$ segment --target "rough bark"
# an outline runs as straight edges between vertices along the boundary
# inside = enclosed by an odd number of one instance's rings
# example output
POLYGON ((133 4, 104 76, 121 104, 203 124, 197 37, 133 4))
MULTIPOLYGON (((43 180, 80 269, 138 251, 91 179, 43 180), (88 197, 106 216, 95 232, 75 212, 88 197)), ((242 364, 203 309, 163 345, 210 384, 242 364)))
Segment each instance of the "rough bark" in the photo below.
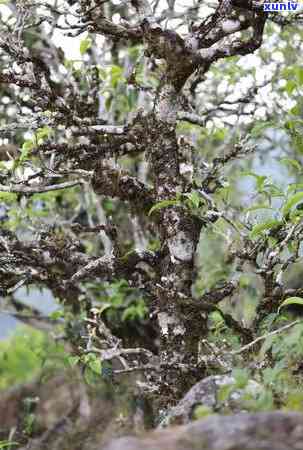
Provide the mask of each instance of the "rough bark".
MULTIPOLYGON (((158 291, 157 305, 159 309, 158 320, 161 337, 160 357, 163 364, 175 362, 175 369, 162 373, 160 396, 163 405, 172 400, 179 397, 195 380, 189 370, 184 373, 179 370, 178 366, 185 363, 190 367, 195 367, 197 362, 197 354, 198 336, 203 328, 200 317, 196 317, 196 322, 191 322, 177 310, 177 301, 176 296, 191 296, 191 287, 193 279, 194 257, 200 234, 201 225, 196 218, 187 213, 180 207, 170 207, 162 210, 159 228, 162 248, 166 249, 166 255, 160 263, 160 287, 158 291)), ((180 178, 176 132, 176 111, 174 107, 178 94, 172 86, 165 85, 160 92, 154 120, 150 129, 150 133, 153 142, 149 156, 151 168, 153 175, 157 201, 175 199, 178 192, 182 192, 182 178, 180 178)))

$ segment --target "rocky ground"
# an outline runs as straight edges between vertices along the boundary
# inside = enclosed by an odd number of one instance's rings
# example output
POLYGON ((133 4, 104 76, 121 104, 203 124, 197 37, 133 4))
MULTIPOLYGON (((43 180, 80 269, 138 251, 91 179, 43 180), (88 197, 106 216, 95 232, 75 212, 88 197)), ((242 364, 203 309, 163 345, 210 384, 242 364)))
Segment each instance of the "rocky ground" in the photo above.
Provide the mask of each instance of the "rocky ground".
MULTIPOLYGON (((85 384, 73 373, 66 372, 44 377, 1 393, 0 398, 0 440, 7 440, 9 436, 23 450, 177 450, 303 450, 303 414, 291 412, 270 412, 253 414, 242 412, 227 415, 213 414, 201 419, 193 421, 190 412, 195 404, 203 404, 209 407, 215 406, 217 387, 231 381, 228 377, 210 377, 200 382, 183 398, 160 425, 166 429, 149 430, 137 404, 131 402, 131 398, 124 388, 114 397, 115 386, 107 386, 91 387, 85 384)), ((241 397, 241 392, 231 398, 233 409, 237 411, 237 398, 241 397)), ((258 389, 255 384, 249 388, 258 389)))

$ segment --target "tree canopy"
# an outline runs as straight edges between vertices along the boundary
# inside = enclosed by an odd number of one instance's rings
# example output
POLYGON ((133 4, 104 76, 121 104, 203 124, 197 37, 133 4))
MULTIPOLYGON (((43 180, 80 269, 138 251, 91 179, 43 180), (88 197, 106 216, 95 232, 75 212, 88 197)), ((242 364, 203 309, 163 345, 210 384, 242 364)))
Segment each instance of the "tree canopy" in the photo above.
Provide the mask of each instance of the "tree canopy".
POLYGON ((0 287, 5 309, 28 324, 54 332, 55 339, 68 342, 68 362, 100 377, 108 375, 118 381, 125 373, 133 376, 138 395, 151 402, 155 424, 200 380, 212 374, 234 373, 235 383, 220 392, 222 405, 232 389, 245 386, 252 377, 262 386, 257 395, 246 398, 243 408, 249 410, 277 408, 302 409, 301 370, 303 327, 300 317, 303 303, 302 269, 302 116, 303 110, 302 15, 299 9, 295 13, 264 12, 262 2, 247 0, 194 1, 104 0, 0 1, 0 287), (21 287, 49 289, 61 308, 47 317, 33 307, 26 307, 14 296, 21 287))

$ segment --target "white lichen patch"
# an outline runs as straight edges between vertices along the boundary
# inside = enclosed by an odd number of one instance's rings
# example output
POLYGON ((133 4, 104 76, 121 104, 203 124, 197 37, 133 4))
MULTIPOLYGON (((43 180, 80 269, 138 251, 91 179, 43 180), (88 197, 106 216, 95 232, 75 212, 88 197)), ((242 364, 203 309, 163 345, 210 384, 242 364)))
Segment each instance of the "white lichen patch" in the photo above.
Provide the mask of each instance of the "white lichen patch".
POLYGON ((204 59, 211 59, 215 54, 219 46, 215 45, 211 47, 206 49, 201 49, 199 52, 200 56, 204 59))
POLYGON ((198 50, 199 45, 199 41, 196 37, 192 36, 190 38, 186 40, 185 46, 187 50, 192 51, 194 52, 198 50))
POLYGON ((188 174, 192 174, 193 172, 193 165, 185 163, 181 163, 179 167, 179 170, 181 175, 188 174))
POLYGON ((169 325, 172 330, 173 330, 173 334, 176 335, 184 335, 186 330, 179 320, 175 315, 171 315, 165 312, 160 312, 158 315, 158 320, 159 326, 161 330, 161 334, 167 336, 169 332, 169 325))
POLYGON ((178 325, 174 328, 173 333, 175 336, 180 335, 184 335, 186 331, 185 327, 179 324, 180 325, 178 325))
POLYGON ((229 33, 229 34, 239 30, 240 26, 240 22, 238 20, 234 20, 228 19, 222 22, 221 26, 224 33, 229 33))
POLYGON ((170 316, 165 312, 160 312, 158 315, 158 320, 162 335, 168 335, 168 326, 170 322, 170 316))
POLYGON ((192 259, 194 251, 194 242, 188 239, 187 235, 182 231, 181 231, 168 240, 168 245, 171 257, 171 260, 173 263, 188 262, 192 259))

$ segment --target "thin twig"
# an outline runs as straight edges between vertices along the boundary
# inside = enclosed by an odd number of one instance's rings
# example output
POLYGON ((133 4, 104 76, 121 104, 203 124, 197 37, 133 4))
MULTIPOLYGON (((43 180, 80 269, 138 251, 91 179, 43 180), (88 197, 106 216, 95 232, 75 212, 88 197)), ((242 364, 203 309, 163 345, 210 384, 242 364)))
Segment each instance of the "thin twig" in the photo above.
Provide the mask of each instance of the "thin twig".
POLYGON ((302 321, 298 319, 274 331, 267 334, 261 336, 244 346, 239 349, 230 352, 232 355, 239 354, 249 349, 255 345, 257 343, 271 336, 273 336, 282 332, 288 329, 301 322, 302 321))
POLYGON ((27 280, 28 282, 28 277, 26 277, 22 279, 13 286, 11 288, 7 289, 7 294, 11 294, 21 287, 27 280))

